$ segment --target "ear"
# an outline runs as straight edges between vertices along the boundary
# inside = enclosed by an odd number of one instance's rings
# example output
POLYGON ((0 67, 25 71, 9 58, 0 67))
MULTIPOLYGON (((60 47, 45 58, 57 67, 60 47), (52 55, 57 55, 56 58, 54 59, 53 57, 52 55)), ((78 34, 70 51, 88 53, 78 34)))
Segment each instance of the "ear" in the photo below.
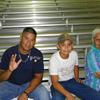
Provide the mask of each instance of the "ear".
POLYGON ((59 44, 55 45, 57 46, 57 49, 61 49, 60 48, 59 44))

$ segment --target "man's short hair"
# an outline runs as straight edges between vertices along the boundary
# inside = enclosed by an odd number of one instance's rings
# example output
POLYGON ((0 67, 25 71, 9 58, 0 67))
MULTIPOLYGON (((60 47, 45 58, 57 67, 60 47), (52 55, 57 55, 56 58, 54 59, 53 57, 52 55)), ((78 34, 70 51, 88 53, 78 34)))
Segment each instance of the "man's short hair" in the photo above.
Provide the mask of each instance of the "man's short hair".
POLYGON ((25 27, 23 31, 23 33, 27 32, 35 34, 36 37, 37 33, 38 32, 34 31, 36 30, 31 27, 25 27))

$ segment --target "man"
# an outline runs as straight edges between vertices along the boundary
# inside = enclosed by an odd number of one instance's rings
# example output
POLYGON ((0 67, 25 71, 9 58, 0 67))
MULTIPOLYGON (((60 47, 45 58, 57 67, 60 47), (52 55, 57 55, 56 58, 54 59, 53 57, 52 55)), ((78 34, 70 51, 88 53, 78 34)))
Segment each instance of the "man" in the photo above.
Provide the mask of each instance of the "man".
POLYGON ((20 37, 20 41, 18 45, 11 47, 5 51, 2 57, 0 65, 0 100, 11 100, 13 98, 18 96, 18 100, 28 100, 28 97, 33 98, 35 99, 33 100, 49 100, 50 98, 48 92, 44 86, 40 84, 42 79, 44 66, 43 63, 43 56, 41 52, 37 49, 34 46, 36 41, 36 37, 37 33, 36 32, 33 28, 29 27, 26 27, 23 31, 20 37))

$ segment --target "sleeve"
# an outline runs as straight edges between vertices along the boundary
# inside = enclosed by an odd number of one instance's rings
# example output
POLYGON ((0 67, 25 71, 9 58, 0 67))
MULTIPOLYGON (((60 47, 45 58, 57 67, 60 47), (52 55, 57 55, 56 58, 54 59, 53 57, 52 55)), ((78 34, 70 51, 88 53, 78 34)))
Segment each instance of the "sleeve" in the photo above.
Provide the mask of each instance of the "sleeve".
POLYGON ((41 52, 39 55, 35 57, 35 59, 36 61, 34 65, 36 67, 33 69, 34 73, 43 73, 44 69, 43 56, 41 52))
POLYGON ((96 72, 100 72, 100 69, 98 65, 97 64, 97 63, 94 53, 89 53, 88 55, 87 53, 86 60, 86 68, 87 66, 89 70, 94 73, 96 72))
POLYGON ((1 59, 0 66, 1 69, 6 70, 8 68, 10 59, 8 51, 5 51, 1 59))
POLYGON ((49 62, 49 71, 50 75, 58 75, 57 66, 57 62, 55 56, 52 56, 49 62))

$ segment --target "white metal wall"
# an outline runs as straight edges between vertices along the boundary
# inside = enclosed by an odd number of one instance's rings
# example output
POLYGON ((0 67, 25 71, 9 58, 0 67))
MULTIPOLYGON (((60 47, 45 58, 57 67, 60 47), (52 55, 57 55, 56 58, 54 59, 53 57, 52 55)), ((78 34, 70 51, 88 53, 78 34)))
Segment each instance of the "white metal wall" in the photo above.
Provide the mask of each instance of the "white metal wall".
MULTIPOLYGON (((20 32, 22 32, 23 28, 29 26, 34 27, 38 33, 37 42, 36 47, 40 49, 43 53, 44 57, 45 69, 49 69, 48 68, 48 62, 51 55, 53 53, 57 50, 56 48, 56 44, 57 38, 61 33, 65 32, 69 32, 70 36, 71 34, 75 45, 74 48, 78 51, 80 67, 84 67, 84 64, 85 56, 89 47, 90 47, 91 41, 91 33, 94 28, 100 26, 100 0, 0 0, 0 59, 1 57, 3 52, 9 47, 18 43, 19 37, 20 32)), ((47 77, 48 72, 49 71, 45 70, 47 71, 46 75, 47 77)))

